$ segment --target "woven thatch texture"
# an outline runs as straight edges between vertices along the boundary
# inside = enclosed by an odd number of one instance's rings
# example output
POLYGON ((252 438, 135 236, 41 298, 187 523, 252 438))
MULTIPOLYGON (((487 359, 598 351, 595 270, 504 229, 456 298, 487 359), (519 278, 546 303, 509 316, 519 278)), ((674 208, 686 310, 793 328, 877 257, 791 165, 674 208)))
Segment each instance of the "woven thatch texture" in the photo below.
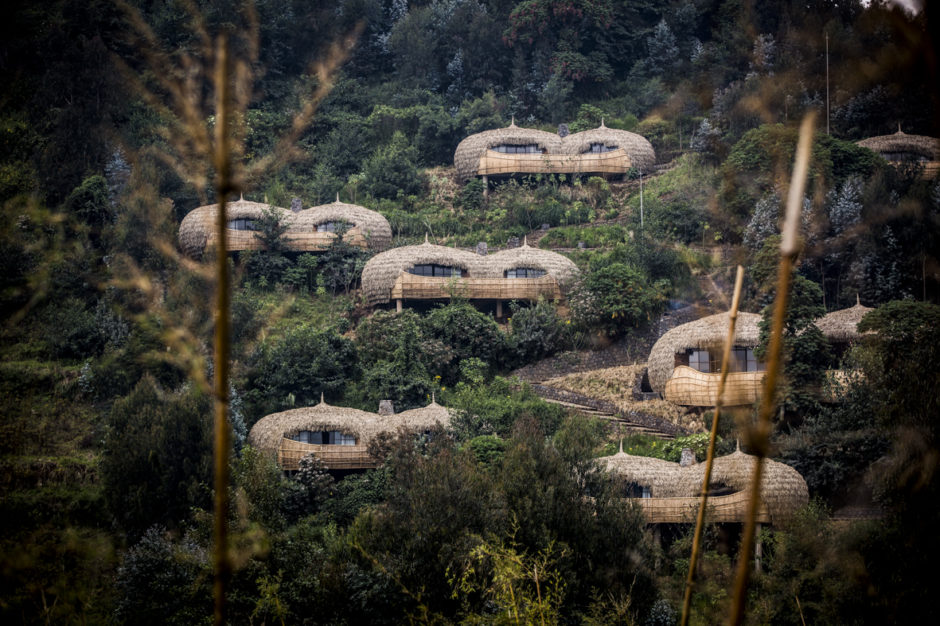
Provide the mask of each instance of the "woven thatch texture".
POLYGON ((391 426, 403 427, 409 430, 422 431, 430 429, 438 425, 447 428, 450 424, 450 414, 449 410, 433 401, 428 406, 420 408, 404 411, 398 414, 390 416, 386 419, 391 426))
POLYGON ((487 149, 503 144, 510 145, 519 145, 536 144, 544 152, 554 154, 561 153, 561 145, 562 139, 556 134, 535 129, 518 128, 513 122, 509 127, 484 131, 470 136, 461 141, 455 150, 454 161, 459 181, 464 182, 476 175, 479 159, 487 149))
POLYGON ((872 308, 863 306, 859 303, 852 307, 845 309, 831 312, 816 321, 816 325, 830 341, 842 343, 857 341, 861 336, 857 329, 857 325, 861 320, 872 308))
POLYGON ((345 221, 358 229, 364 236, 370 249, 379 251, 387 249, 391 243, 392 235, 391 227, 385 217, 378 213, 361 206, 337 201, 329 204, 313 207, 299 212, 296 216, 293 230, 311 231, 319 224, 334 221, 345 221))
MULTIPOLYGON (((181 223, 178 236, 181 248, 185 254, 194 258, 200 256, 207 248, 215 244, 216 221, 219 208, 217 203, 196 208, 186 215, 181 223)), ((268 209, 284 214, 285 219, 289 224, 293 224, 293 215, 289 210, 260 203, 242 200, 227 203, 226 214, 228 220, 243 219, 260 219, 268 209)), ((239 231, 229 230, 228 235, 228 246, 230 251, 258 249, 262 246, 253 231, 239 231)))
POLYGON ((430 244, 426 240, 425 244, 400 247, 385 251, 372 257, 366 264, 362 273, 362 290, 368 304, 373 305, 389 302, 391 290, 400 273, 415 265, 432 264, 463 268, 471 276, 478 274, 481 260, 485 257, 463 250, 430 244))
POLYGON ((857 145, 864 147, 881 154, 911 153, 924 157, 931 161, 940 161, 940 141, 936 138, 917 135, 910 135, 900 131, 891 135, 878 136, 858 141, 857 145))
MULTIPOLYGON (((599 466, 624 479, 650 488, 652 498, 695 498, 700 495, 705 469, 704 463, 683 467, 676 463, 651 458, 631 456, 620 452, 615 455, 598 459, 599 466)), ((761 488, 761 500, 766 507, 774 524, 786 521, 794 512, 808 502, 808 488, 804 479, 796 470, 784 464, 766 459, 761 488)), ((736 491, 747 491, 752 481, 757 458, 738 450, 732 454, 714 459, 710 485, 722 484, 736 491)))
MULTIPOLYGON (((675 365, 675 355, 691 348, 702 349, 719 349, 723 346, 728 330, 729 317, 727 313, 720 313, 678 326, 665 333, 653 346, 648 361, 648 368, 650 384, 655 391, 663 392, 675 365)), ((734 346, 753 347, 758 344, 760 315, 751 313, 739 312, 737 320, 734 346)))
POLYGON ((335 407, 322 402, 316 406, 290 410, 265 416, 254 425, 249 434, 248 441, 254 447, 267 452, 276 453, 283 437, 291 437, 304 430, 319 431, 338 431, 356 436, 358 445, 367 444, 376 433, 383 430, 382 419, 378 415, 350 408, 335 407))
MULTIPOLYGON (((808 487, 802 476, 790 466, 765 458, 761 488, 761 499, 768 509, 773 523, 780 523, 785 521, 798 509, 808 503, 808 487)), ((722 483, 736 490, 749 491, 756 466, 757 457, 738 450, 730 455, 715 458, 711 478, 711 484, 722 483)), ((683 469, 682 476, 683 488, 693 495, 700 491, 705 469, 705 464, 698 464, 683 469)))
POLYGON ((581 154, 589 151, 592 143, 602 143, 608 146, 621 148, 625 150, 630 159, 631 166, 643 172, 649 172, 655 164, 656 156, 652 144, 642 136, 628 131, 607 128, 603 124, 598 128, 569 135, 562 140, 564 153, 569 154, 581 154))
POLYGON ((503 278, 506 270, 518 268, 534 268, 543 270, 557 281, 564 293, 580 273, 575 263, 565 256, 551 251, 530 247, 526 243, 522 246, 499 251, 482 258, 481 269, 484 277, 503 278))
POLYGON ((599 467, 625 480, 650 488, 651 497, 656 498, 686 496, 691 495, 683 490, 683 486, 679 480, 679 465, 665 460, 648 457, 630 455, 621 451, 614 455, 597 459, 599 467))

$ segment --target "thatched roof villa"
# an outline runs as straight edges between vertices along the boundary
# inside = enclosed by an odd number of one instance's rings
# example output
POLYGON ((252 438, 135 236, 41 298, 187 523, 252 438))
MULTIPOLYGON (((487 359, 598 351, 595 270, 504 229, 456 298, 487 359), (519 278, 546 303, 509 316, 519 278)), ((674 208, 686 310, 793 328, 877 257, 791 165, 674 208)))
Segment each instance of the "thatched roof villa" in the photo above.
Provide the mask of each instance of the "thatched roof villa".
POLYGON ((860 146, 867 148, 878 153, 891 163, 895 165, 907 162, 919 162, 924 166, 923 177, 928 178, 934 178, 940 170, 940 142, 938 138, 916 135, 909 135, 901 131, 900 126, 896 134, 873 137, 856 142, 860 146))
POLYGON ((648 172, 655 163, 655 152, 649 141, 637 134, 621 130, 607 128, 603 123, 596 129, 572 134, 564 137, 545 131, 517 127, 513 121, 509 127, 484 131, 467 137, 458 144, 454 157, 459 182, 465 182, 480 175, 486 184, 488 177, 543 173, 618 176, 624 175, 632 168, 648 172))
POLYGON ((816 326, 820 329, 829 342, 835 346, 851 344, 859 340, 862 335, 857 329, 857 325, 867 313, 874 309, 862 305, 857 297, 857 303, 852 307, 831 312, 815 321, 816 326))
MULTIPOLYGON (((729 317, 727 313, 720 313, 678 326, 665 333, 652 347, 648 361, 648 375, 652 390, 663 394, 664 399, 680 405, 710 407, 716 404, 723 346, 727 335, 729 317)), ((732 350, 732 369, 727 378, 725 388, 725 406, 753 404, 759 397, 765 367, 755 358, 753 350, 758 344, 760 315, 739 311, 736 323, 735 339, 732 350)))
MULTIPOLYGON (((640 505, 649 523, 694 523, 699 504, 705 465, 695 463, 684 465, 659 459, 629 455, 621 449, 617 454, 597 459, 600 467, 623 480, 627 486, 627 495, 640 505)), ((745 521, 748 496, 758 458, 738 450, 732 454, 714 459, 710 482, 708 506, 710 513, 710 521, 741 523, 745 521)), ((766 459, 762 475, 761 498, 757 521, 761 523, 778 524, 783 523, 808 502, 808 488, 806 482, 796 470, 785 464, 766 459)))
POLYGON ((540 296, 552 300, 560 300, 579 273, 577 266, 568 258, 558 253, 531 247, 525 243, 520 247, 503 250, 492 254, 482 255, 464 250, 431 244, 427 239, 423 244, 399 247, 377 254, 368 261, 362 272, 362 289, 367 303, 373 306, 395 301, 399 311, 406 300, 429 300, 448 299, 456 294, 469 299, 495 301, 497 305, 497 316, 502 317, 502 301, 519 300, 537 300, 540 296))
MULTIPOLYGON (((284 239, 288 248, 300 252, 319 252, 328 248, 339 232, 343 232, 343 239, 350 244, 366 249, 381 251, 390 245, 392 236, 390 224, 381 214, 357 205, 339 202, 338 196, 336 202, 294 212, 283 208, 241 199, 227 204, 228 230, 228 248, 231 252, 262 249, 263 245, 256 235, 258 229, 256 222, 269 210, 281 215, 287 226, 284 239)), ((185 216, 180 226, 179 237, 181 248, 188 256, 196 258, 215 245, 218 204, 212 204, 195 209, 185 216)))
POLYGON ((394 432, 400 429, 419 432, 427 431, 438 425, 446 427, 450 424, 450 411, 433 401, 426 407, 388 415, 329 405, 322 400, 315 406, 290 410, 265 416, 252 427, 247 440, 253 447, 275 456, 282 469, 286 471, 298 470, 300 459, 313 452, 329 470, 358 470, 376 467, 379 462, 368 453, 369 444, 378 434, 394 432))

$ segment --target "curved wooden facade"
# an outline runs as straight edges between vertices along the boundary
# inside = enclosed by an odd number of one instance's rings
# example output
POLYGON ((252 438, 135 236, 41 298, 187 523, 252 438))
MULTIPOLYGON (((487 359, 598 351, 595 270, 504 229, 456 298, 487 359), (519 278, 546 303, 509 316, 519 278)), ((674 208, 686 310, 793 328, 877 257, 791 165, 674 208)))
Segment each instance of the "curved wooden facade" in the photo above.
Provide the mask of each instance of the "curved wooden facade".
POLYGON ((391 291, 391 299, 398 300, 446 299, 454 295, 469 299, 488 300, 536 300, 541 297, 550 300, 557 300, 563 297, 556 278, 548 275, 531 279, 484 278, 465 277, 437 277, 417 276, 403 271, 396 280, 391 291))
POLYGON ((511 154, 488 150, 480 158, 476 174, 482 176, 500 176, 522 174, 555 173, 560 174, 590 174, 610 176, 626 174, 633 165, 625 149, 617 149, 608 152, 579 154, 511 154))
POLYGON ((277 461, 283 471, 297 471, 302 458, 312 453, 330 470, 347 470, 370 469, 378 466, 378 462, 368 454, 367 445, 329 445, 304 443, 284 437, 277 449, 277 461))
MULTIPOLYGON (((647 522, 653 524, 676 523, 695 523, 701 500, 699 496, 693 497, 632 498, 628 499, 636 503, 642 510, 647 522)), ((709 497, 707 503, 707 520, 711 523, 742 523, 746 518, 749 495, 746 491, 739 491, 728 495, 709 497)), ((756 520, 759 523, 771 523, 772 519, 766 505, 762 501, 758 508, 756 520)))
MULTIPOLYGON (((720 373, 705 373, 688 366, 681 365, 674 368, 672 375, 666 382, 663 398, 678 405, 703 407, 711 407, 717 404, 720 373)), ((729 372, 725 384, 724 406, 753 405, 760 397, 764 371, 754 371, 752 372, 729 372)))

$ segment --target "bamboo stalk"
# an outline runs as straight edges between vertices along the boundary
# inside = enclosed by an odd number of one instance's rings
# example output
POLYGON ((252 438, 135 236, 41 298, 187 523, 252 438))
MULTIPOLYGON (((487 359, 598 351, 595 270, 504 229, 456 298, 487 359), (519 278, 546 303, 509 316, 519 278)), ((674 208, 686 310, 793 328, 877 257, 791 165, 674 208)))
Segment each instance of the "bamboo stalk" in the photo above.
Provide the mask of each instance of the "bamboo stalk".
POLYGON ((728 331, 723 351, 721 375, 719 380, 717 400, 711 428, 701 495, 701 501, 698 511, 688 575, 685 588, 681 622, 681 626, 687 626, 689 618, 691 599, 699 553, 701 549, 701 540, 708 497, 708 491, 713 463, 716 437, 721 410, 724 404, 724 394, 725 386, 730 367, 731 351, 735 336, 735 329, 743 281, 744 270, 742 266, 738 265, 729 315, 728 331))
POLYGON ((234 189, 230 157, 229 131, 230 79, 228 45, 227 39, 223 34, 218 41, 215 80, 217 117, 214 161, 216 172, 216 191, 219 202, 217 221, 218 240, 217 244, 216 277, 217 282, 214 361, 214 393, 215 397, 214 428, 214 538, 213 556, 214 576, 213 594, 214 598, 214 624, 222 626, 226 620, 226 593, 232 569, 228 546, 229 470, 230 425, 228 421, 229 387, 230 293, 226 232, 227 228, 226 211, 227 197, 234 189))
POLYGON ((800 218, 815 124, 815 113, 809 113, 804 118, 800 128, 794 168, 788 194, 785 220, 782 235, 772 327, 767 357, 767 371, 764 381, 758 421, 750 430, 749 442, 757 459, 751 487, 747 516, 739 553, 729 624, 740 625, 744 618, 747 586, 750 572, 750 555, 754 542, 757 509, 759 505, 764 460, 769 451, 769 438, 775 406, 776 384, 780 369, 783 328, 786 314, 791 275, 795 259, 800 249, 799 234, 800 218))

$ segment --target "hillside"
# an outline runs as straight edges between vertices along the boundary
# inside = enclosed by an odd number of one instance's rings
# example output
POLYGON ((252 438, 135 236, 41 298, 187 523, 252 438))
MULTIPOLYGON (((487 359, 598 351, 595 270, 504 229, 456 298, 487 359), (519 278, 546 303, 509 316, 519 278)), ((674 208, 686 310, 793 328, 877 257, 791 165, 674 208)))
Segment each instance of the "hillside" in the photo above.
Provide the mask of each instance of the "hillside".
MULTIPOLYGON (((46 6, 14 2, 2 27, 0 291, 0 617, 6 623, 198 623, 213 619, 215 499, 224 492, 233 566, 225 604, 228 623, 677 623, 692 544, 690 524, 652 521, 650 510, 678 490, 684 450, 703 462, 714 407, 664 400, 645 374, 653 347, 667 332, 728 309, 736 265, 746 270, 741 310, 766 317, 776 294, 781 222, 801 118, 817 115, 787 316, 781 385, 773 412, 769 471, 807 491, 766 500, 759 561, 745 609, 750 623, 912 623, 936 614, 936 603, 920 575, 939 557, 936 462, 940 337, 940 181, 934 173, 939 132, 934 6, 909 13, 889 3, 687 0, 656 2, 470 0, 211 3, 65 1, 46 6), (526 139, 488 147, 531 164, 630 158, 615 174, 557 172, 465 177, 454 151, 468 137, 508 131, 526 139), (292 466, 248 440, 252 427, 273 414, 286 421, 319 411, 335 421, 267 434, 273 442, 336 448, 365 461, 331 468, 323 455, 299 453, 292 466), (213 482, 215 376, 227 375, 230 476, 218 493, 213 482), (229 203, 229 237, 244 246, 218 262, 209 217, 179 236, 186 215, 212 216, 222 195, 229 203), (217 272, 230 277, 230 334, 218 358, 217 272), (620 463, 649 472, 653 487, 610 469, 620 463), (866 308, 860 325, 838 326, 854 306, 866 308), (424 257, 386 262, 409 245, 424 257), (571 154, 564 137, 594 137, 571 154), (816 323, 828 315, 840 332, 823 333, 816 323)), ((726 620, 742 526, 733 507, 712 511, 731 520, 708 524, 691 610, 695 624, 726 620)), ((756 406, 741 404, 721 414, 718 451, 730 468, 752 452, 756 406)), ((669 363, 715 369, 713 347, 694 339, 668 354, 669 363)), ((768 338, 753 319, 753 341, 740 348, 742 363, 764 361, 768 338)), ((739 497, 743 475, 729 471, 710 487, 717 497, 739 497)))

